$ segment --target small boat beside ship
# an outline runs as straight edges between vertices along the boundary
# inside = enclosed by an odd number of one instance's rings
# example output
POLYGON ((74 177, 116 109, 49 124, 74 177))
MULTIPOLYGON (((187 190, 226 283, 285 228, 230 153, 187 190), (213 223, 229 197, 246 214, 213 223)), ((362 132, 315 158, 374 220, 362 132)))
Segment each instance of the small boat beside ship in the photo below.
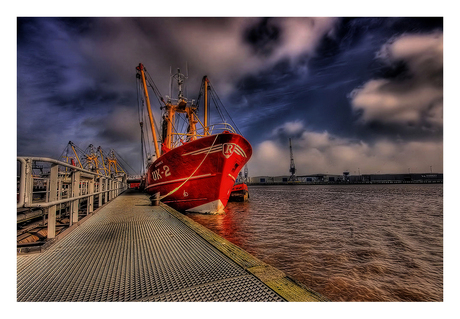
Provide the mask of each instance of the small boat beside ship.
POLYGON ((144 189, 147 193, 154 195, 164 203, 182 212, 211 213, 209 214, 221 213, 227 204, 240 171, 249 160, 252 154, 252 147, 248 141, 228 123, 208 125, 209 91, 209 81, 207 77, 203 77, 200 93, 196 103, 187 99, 183 94, 183 86, 186 76, 179 71, 170 77, 177 82, 177 100, 169 97, 163 98, 150 77, 146 75, 145 67, 140 63, 136 68, 137 73, 146 103, 155 153, 147 168, 144 189), (156 129, 149 99, 148 86, 152 87, 162 105, 161 138, 157 138, 156 129), (187 128, 183 131, 178 130, 179 125, 176 118, 181 115, 187 123, 187 128), (200 98, 203 97, 203 122, 198 116, 200 98))
POLYGON ((243 183, 236 183, 232 188, 230 196, 229 201, 234 202, 245 202, 249 200, 249 190, 247 184, 243 183))

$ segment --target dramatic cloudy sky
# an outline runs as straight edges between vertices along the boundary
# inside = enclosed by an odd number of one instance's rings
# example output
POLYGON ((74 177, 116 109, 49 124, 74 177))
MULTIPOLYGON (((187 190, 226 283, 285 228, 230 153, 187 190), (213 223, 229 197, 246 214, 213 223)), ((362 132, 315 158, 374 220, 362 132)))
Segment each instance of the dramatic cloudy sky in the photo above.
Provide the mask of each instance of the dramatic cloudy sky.
POLYGON ((189 75, 187 90, 189 98, 197 98, 202 75, 208 75, 220 98, 243 134, 252 144, 254 152, 248 166, 250 175, 288 175, 290 161, 288 139, 292 138, 294 156, 298 175, 320 173, 341 174, 345 169, 354 174, 423 172, 443 172, 443 18, 154 18, 21 18, 17 18, 17 155, 59 157, 69 140, 84 149, 90 144, 116 150, 135 170, 140 170, 141 162, 140 132, 138 115, 135 67, 141 62, 145 65, 162 94, 168 95, 169 67, 184 69, 187 62, 189 75))

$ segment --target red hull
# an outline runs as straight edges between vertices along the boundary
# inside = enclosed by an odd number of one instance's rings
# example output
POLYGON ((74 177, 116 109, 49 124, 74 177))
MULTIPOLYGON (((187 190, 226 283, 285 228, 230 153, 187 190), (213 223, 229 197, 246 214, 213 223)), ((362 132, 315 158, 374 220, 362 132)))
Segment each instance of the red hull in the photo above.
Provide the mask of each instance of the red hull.
POLYGON ((238 134, 226 132, 201 138, 173 149, 159 157, 149 168, 146 178, 146 191, 151 194, 160 193, 161 201, 178 210, 205 213, 220 213, 228 202, 231 190, 240 171, 250 158, 252 154, 252 148, 248 141, 238 134))

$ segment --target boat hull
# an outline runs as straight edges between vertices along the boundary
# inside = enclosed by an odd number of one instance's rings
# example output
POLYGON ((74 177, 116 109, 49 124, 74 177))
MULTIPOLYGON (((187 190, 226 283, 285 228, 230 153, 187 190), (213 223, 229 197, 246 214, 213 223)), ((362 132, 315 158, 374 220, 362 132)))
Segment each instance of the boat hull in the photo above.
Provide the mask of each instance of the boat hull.
POLYGON ((160 193, 160 198, 162 202, 182 212, 215 213, 221 213, 226 205, 230 196, 231 191, 240 170, 245 165, 252 155, 252 148, 248 141, 238 134, 224 132, 214 135, 204 137, 175 148, 161 156, 149 166, 146 178, 146 191, 151 194, 160 193))

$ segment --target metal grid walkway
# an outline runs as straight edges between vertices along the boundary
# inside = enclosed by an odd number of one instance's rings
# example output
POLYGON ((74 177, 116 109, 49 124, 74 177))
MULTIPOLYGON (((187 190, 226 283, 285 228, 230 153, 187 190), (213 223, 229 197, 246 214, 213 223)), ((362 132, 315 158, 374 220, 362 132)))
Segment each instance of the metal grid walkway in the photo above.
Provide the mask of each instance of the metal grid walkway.
POLYGON ((172 214, 161 207, 151 207, 147 195, 127 192, 113 201, 84 223, 41 254, 21 255, 17 257, 17 301, 268 301, 286 301, 276 293, 255 276, 230 259, 172 214))

